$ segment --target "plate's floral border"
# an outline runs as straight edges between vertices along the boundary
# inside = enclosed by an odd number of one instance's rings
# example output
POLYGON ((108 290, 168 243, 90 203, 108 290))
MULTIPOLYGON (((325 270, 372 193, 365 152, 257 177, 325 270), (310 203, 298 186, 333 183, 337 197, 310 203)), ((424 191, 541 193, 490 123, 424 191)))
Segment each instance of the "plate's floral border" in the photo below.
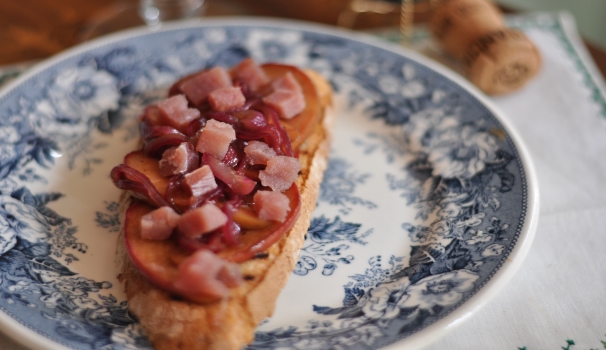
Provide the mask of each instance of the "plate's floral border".
MULTIPOLYGON (((63 193, 31 193, 27 186, 46 182, 42 168, 53 168, 57 156, 67 157, 69 169, 89 176, 103 160, 96 154, 108 145, 97 141, 95 135, 115 133, 116 138, 126 141, 136 136, 132 121, 145 105, 162 95, 162 88, 178 77, 208 65, 231 65, 250 55, 260 61, 279 61, 311 67, 328 76, 336 90, 349 97, 351 107, 365 107, 369 116, 390 127, 390 134, 365 134, 351 141, 362 153, 385 157, 387 163, 404 158, 406 164, 398 174, 384 174, 387 183, 402 195, 402 205, 412 205, 419 211, 415 222, 401 222, 401 229, 415 243, 407 256, 371 257, 366 270, 350 277, 351 281, 344 286, 342 306, 313 306, 319 317, 303 329, 293 327, 258 333, 252 348, 376 348, 422 329, 455 309, 483 286, 498 269, 515 244, 526 214, 525 176, 513 144, 492 114, 457 86, 424 67, 394 53, 331 35, 271 28, 217 27, 155 34, 173 37, 162 46, 146 45, 153 35, 98 48, 53 66, 6 95, 0 115, 0 293, 3 310, 28 326, 28 318, 45 319, 35 330, 72 348, 135 349, 149 346, 124 303, 106 292, 113 287, 107 282, 92 281, 70 270, 69 264, 86 252, 87 246, 77 239, 78 228, 46 204, 62 199, 63 193)), ((378 204, 354 194, 356 186, 363 186, 369 175, 335 155, 331 160, 329 170, 338 181, 323 182, 319 205, 339 206, 340 217, 315 217, 295 273, 331 275, 343 264, 350 264, 356 257, 348 253, 351 245, 365 245, 374 233, 348 217, 353 207, 376 208, 378 204)), ((115 232, 115 203, 105 203, 106 212, 97 212, 95 224, 115 232)))
MULTIPOLYGON (((402 222, 401 227, 413 243, 408 256, 375 256, 368 261, 368 268, 363 273, 350 276, 351 281, 345 285, 342 306, 314 306, 314 311, 323 317, 308 321, 306 328, 291 327, 258 333, 252 348, 343 348, 376 348, 415 332, 438 320, 466 300, 488 281, 514 246, 524 221, 526 204, 525 179, 518 155, 503 129, 489 117, 490 113, 467 99, 462 91, 440 81, 417 65, 404 61, 394 61, 359 48, 348 50, 348 42, 335 40, 330 43, 332 50, 311 45, 311 51, 321 53, 311 65, 318 69, 330 67, 335 87, 349 96, 352 106, 364 105, 369 116, 391 126, 390 131, 380 134, 370 132, 351 141, 363 155, 383 157, 386 163, 404 160, 405 164, 397 174, 383 174, 391 190, 400 193, 403 204, 417 209, 416 222, 402 222), (516 215, 502 218, 502 206, 508 195, 523 202, 516 215)), ((309 235, 298 266, 305 267, 304 274, 317 266, 307 253, 318 243, 309 235)), ((333 231, 325 218, 321 218, 327 228, 323 233, 332 239, 333 231)), ((355 232, 353 222, 344 225, 338 217, 336 223, 355 232)), ((365 203, 365 199, 358 199, 357 203, 365 203)), ((517 211, 507 207, 506 211, 517 211)))

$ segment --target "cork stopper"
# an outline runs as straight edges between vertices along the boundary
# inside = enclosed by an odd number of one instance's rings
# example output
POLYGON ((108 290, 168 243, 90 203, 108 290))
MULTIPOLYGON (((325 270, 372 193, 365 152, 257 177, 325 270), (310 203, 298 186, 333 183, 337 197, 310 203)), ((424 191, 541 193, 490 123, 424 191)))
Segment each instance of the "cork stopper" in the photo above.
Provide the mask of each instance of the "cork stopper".
POLYGON ((537 73, 541 65, 541 57, 535 45, 521 32, 506 27, 502 16, 494 4, 487 0, 446 0, 435 9, 430 24, 430 28, 435 38, 449 54, 460 61, 469 80, 489 95, 504 94, 515 90, 521 87, 537 73))

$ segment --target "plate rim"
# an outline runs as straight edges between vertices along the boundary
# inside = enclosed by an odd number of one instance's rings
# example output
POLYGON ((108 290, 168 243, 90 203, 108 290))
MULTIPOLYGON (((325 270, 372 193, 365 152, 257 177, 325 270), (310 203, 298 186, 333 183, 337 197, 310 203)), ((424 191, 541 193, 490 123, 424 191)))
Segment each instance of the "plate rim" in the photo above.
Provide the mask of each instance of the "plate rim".
MULTIPOLYGON (((487 96, 458 73, 430 58, 408 48, 381 40, 373 35, 319 23, 299 20, 241 16, 227 16, 184 20, 163 24, 159 28, 137 27, 110 34, 75 46, 50 57, 34 65, 26 72, 0 89, 0 100, 8 97, 17 87, 53 66, 57 64, 91 50, 118 43, 123 40, 131 40, 141 36, 145 36, 191 28, 220 27, 274 27, 329 35, 339 37, 388 51, 409 59, 437 73, 468 93, 493 115, 506 131, 519 156, 522 172, 525 176, 527 205, 526 215, 516 242, 505 261, 477 292, 473 294, 461 305, 433 323, 404 338, 394 339, 381 349, 394 350, 404 345, 414 349, 422 347, 434 342, 471 317, 496 296, 519 270, 530 249, 535 236, 539 217, 539 191, 535 169, 528 150, 518 132, 509 119, 487 96)), ((33 348, 41 347, 56 350, 63 350, 72 348, 53 339, 44 336, 12 316, 4 310, 0 310, 0 331, 20 344, 33 348)))

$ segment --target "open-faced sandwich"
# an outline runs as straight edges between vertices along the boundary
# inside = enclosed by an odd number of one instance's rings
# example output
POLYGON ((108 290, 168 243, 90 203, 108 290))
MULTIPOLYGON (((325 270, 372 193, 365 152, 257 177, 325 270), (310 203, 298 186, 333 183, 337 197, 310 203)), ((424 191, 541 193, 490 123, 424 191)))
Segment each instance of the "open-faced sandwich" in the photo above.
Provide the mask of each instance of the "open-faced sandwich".
POLYGON ((140 118, 142 148, 126 155, 123 163, 112 170, 111 177, 116 186, 124 191, 121 198, 121 216, 122 228, 118 243, 117 260, 120 281, 124 284, 130 311, 135 314, 156 349, 239 349, 252 341, 257 324, 273 313, 277 297, 297 261, 311 218, 329 151, 331 87, 318 73, 282 64, 257 64, 250 58, 229 69, 216 67, 184 77, 172 86, 167 99, 147 108, 140 118))

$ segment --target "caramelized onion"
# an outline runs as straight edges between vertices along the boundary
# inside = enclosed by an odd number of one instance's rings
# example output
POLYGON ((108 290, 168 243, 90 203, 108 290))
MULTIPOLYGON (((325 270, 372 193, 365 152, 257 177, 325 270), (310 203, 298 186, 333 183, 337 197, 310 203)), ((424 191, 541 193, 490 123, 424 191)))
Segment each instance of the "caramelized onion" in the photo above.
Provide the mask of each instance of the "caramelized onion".
POLYGON ((225 190, 221 185, 211 191, 201 196, 196 197, 192 195, 191 191, 183 185, 184 174, 180 174, 172 177, 169 181, 165 195, 165 199, 177 212, 182 213, 199 207, 209 201, 214 200, 222 195, 225 190))
POLYGON ((222 208, 223 213, 227 216, 227 222, 222 229, 224 241, 228 246, 234 246, 240 244, 238 239, 241 230, 238 224, 233 221, 234 214, 242 204, 243 200, 239 196, 225 203, 222 208))
POLYGON ((293 153, 292 146, 288 134, 281 124, 279 118, 278 113, 272 108, 266 105, 260 105, 255 108, 258 108, 273 125, 276 129, 280 137, 280 144, 282 152, 285 156, 293 157, 293 153))
POLYGON ((240 79, 236 79, 233 81, 233 85, 240 88, 243 94, 247 101, 256 97, 258 97, 256 93, 254 93, 246 83, 240 79))
POLYGON ((243 175, 238 174, 233 168, 207 153, 204 153, 202 159, 202 163, 209 165, 214 175, 228 186, 230 190, 236 194, 245 195, 253 191, 257 183, 243 175))
POLYGON ((237 117, 231 115, 231 114, 225 112, 211 111, 210 111, 205 114, 205 118, 208 119, 214 119, 228 124, 233 125, 237 124, 239 121, 237 117))
POLYGON ((282 140, 280 135, 276 128, 272 125, 267 125, 267 126, 257 131, 240 131, 236 133, 237 138, 247 141, 256 140, 262 140, 266 143, 279 155, 284 155, 281 146, 282 140))
POLYGON ((206 119, 204 118, 198 118, 200 119, 196 119, 189 123, 187 127, 185 132, 187 137, 192 137, 198 133, 206 124, 206 119))
POLYGON ((188 138, 184 135, 180 133, 171 133, 156 138, 147 143, 144 148, 144 151, 146 155, 157 158, 161 157, 163 152, 172 147, 177 147, 182 143, 188 141, 188 138))
POLYGON ((185 174, 179 174, 171 177, 168 184, 166 189, 165 198, 170 204, 172 208, 180 214, 186 211, 189 206, 189 202, 191 194, 187 191, 183 189, 181 185, 185 174))
POLYGON ((267 120, 263 114, 258 111, 254 110, 244 110, 240 111, 234 112, 234 116, 238 118, 242 129, 251 132, 257 131, 261 130, 267 126, 268 124, 267 120))
POLYGON ((141 199, 156 207, 160 207, 170 205, 157 190, 146 175, 135 169, 125 164, 121 164, 113 168, 110 174, 112 180, 115 186, 120 189, 129 191, 134 197, 141 199))
POLYGON ((158 137, 159 137, 171 134, 182 134, 177 130, 168 126, 154 126, 144 123, 140 123, 140 130, 141 136, 146 143, 158 137))

